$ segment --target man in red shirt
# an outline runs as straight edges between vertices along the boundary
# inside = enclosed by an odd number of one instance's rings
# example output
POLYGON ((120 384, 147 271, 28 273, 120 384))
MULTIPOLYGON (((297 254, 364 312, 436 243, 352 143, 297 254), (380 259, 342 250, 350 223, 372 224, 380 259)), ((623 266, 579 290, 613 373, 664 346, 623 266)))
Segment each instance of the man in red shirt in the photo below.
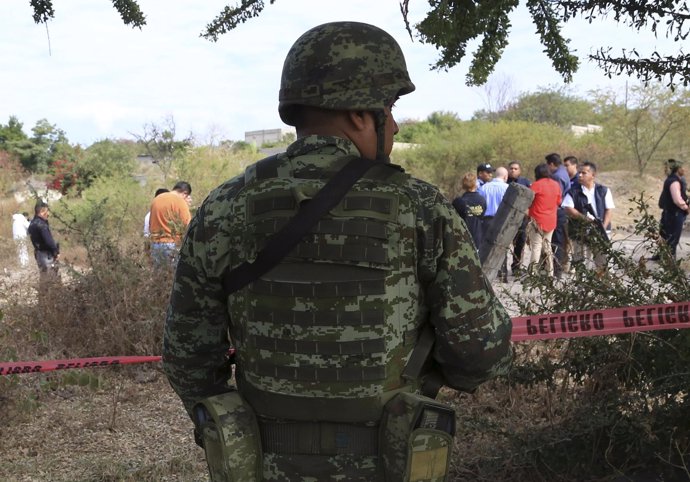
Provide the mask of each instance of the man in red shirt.
POLYGON ((535 167, 535 181, 529 188, 536 194, 528 212, 529 220, 526 230, 527 240, 531 250, 530 270, 535 270, 534 266, 539 264, 542 254, 545 253, 545 267, 549 276, 553 276, 554 272, 553 260, 551 248, 551 239, 557 224, 557 209, 561 202, 562 198, 560 185, 550 177, 549 167, 545 162, 535 167))

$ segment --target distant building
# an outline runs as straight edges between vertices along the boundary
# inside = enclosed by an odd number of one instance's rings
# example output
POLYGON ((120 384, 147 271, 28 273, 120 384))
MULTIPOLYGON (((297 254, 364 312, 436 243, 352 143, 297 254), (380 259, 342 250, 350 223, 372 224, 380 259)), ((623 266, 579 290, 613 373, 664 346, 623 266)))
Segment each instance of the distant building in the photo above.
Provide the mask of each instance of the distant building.
POLYGON ((260 147, 265 144, 277 143, 283 141, 285 135, 290 134, 296 135, 296 130, 292 127, 283 127, 285 128, 269 129, 250 131, 245 131, 245 142, 255 145, 256 147, 260 147))
POLYGON ((394 142, 393 147, 394 150, 405 150, 413 148, 421 146, 419 145, 421 144, 414 143, 394 142))
POLYGON ((599 132, 603 130, 602 126, 590 124, 584 126, 576 125, 571 125, 571 132, 577 137, 581 136, 585 134, 599 132))

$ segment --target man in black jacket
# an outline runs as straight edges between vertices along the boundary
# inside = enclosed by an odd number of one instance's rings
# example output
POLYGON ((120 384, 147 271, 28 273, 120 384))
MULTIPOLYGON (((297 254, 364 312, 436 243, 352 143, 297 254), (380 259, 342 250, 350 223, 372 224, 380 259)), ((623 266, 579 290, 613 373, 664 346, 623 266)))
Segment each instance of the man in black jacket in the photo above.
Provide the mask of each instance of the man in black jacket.
POLYGON ((35 207, 35 214, 29 226, 28 231, 34 250, 36 262, 42 275, 57 271, 57 267, 56 263, 59 257, 59 245, 55 241, 51 233, 48 221, 49 212, 48 205, 42 201, 38 201, 35 207))

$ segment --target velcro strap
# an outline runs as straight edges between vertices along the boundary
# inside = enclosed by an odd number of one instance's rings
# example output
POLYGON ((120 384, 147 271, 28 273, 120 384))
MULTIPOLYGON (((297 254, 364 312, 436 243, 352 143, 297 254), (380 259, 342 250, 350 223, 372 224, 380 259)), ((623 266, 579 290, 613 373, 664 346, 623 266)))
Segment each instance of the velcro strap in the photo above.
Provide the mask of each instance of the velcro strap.
POLYGON ((433 348, 435 340, 434 332, 430 325, 426 324, 422 330, 415 346, 412 351, 405 367, 401 375, 404 380, 419 380, 424 371, 425 366, 430 358, 433 348))
POLYGON ((375 338, 363 340, 349 341, 330 341, 298 340, 254 335, 249 337, 249 342, 259 349, 267 350, 271 352, 277 352, 295 354, 336 355, 369 355, 385 352, 385 340, 382 338, 375 338))
POLYGON ((335 455, 342 454, 365 455, 376 455, 378 451, 378 427, 328 422, 282 422, 263 420, 259 419, 259 425, 264 453, 322 455, 335 455))
POLYGON ((381 381, 386 379, 386 370, 384 366, 361 367, 360 366, 323 368, 310 366, 293 367, 269 362, 256 362, 250 368, 252 372, 262 377, 269 377, 281 380, 304 382, 343 383, 353 383, 381 381))
POLYGON ((338 297, 351 297, 371 295, 381 295, 386 293, 385 279, 377 280, 366 280, 355 282, 347 281, 343 282, 301 283, 297 283, 259 280, 251 284, 251 292, 261 295, 280 296, 293 298, 297 297, 318 298, 320 299, 338 297))

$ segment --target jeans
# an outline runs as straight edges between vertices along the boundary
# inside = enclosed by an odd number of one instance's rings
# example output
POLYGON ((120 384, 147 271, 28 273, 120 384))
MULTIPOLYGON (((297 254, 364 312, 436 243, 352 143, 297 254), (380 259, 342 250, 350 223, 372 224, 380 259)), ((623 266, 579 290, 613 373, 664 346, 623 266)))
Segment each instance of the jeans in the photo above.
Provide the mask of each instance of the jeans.
POLYGON ((161 243, 153 242, 151 245, 151 256, 154 266, 159 267, 174 267, 177 255, 177 247, 176 243, 161 243))

